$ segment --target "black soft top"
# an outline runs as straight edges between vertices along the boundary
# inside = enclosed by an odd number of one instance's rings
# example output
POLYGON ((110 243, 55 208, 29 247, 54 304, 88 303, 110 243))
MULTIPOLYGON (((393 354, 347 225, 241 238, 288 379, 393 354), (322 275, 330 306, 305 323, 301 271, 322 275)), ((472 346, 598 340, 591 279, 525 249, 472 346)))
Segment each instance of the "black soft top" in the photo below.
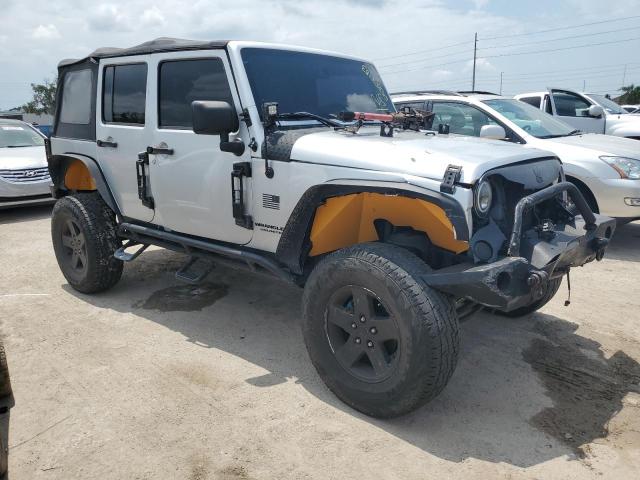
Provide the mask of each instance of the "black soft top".
POLYGON ((162 37, 128 48, 117 48, 111 47, 99 48, 84 58, 80 59, 66 59, 61 61, 57 67, 62 67, 84 62, 90 59, 108 58, 137 55, 142 55, 161 52, 188 50, 197 50, 225 48, 229 41, 202 41, 162 37))

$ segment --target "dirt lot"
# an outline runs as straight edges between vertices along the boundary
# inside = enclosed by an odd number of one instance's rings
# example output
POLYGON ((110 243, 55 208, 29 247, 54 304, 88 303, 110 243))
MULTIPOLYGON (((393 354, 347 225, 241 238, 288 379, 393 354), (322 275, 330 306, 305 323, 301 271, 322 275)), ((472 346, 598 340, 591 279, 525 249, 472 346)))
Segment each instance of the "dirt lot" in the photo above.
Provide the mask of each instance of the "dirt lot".
POLYGON ((374 478, 392 479, 487 478, 532 479, 639 478, 640 454, 640 222, 620 228, 606 260, 572 272, 572 304, 565 308, 566 287, 541 313, 516 321, 484 313, 462 325, 462 350, 458 368, 443 395, 411 416, 391 421, 372 420, 344 406, 323 386, 307 358, 299 328, 301 291, 265 277, 218 267, 203 286, 191 287, 178 283, 172 276, 184 257, 161 250, 151 250, 126 268, 122 281, 110 292, 93 296, 80 295, 68 287, 57 266, 49 239, 49 207, 0 212, 0 325, 9 358, 16 401, 10 420, 10 479, 329 479, 374 478))

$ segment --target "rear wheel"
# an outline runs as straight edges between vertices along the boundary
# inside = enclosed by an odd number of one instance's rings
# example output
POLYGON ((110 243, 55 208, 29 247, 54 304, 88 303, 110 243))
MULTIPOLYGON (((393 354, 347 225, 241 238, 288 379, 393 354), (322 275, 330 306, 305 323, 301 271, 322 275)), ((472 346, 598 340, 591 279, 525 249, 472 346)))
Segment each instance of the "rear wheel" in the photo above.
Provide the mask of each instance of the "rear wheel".
POLYGON ((420 277, 429 270, 422 260, 404 249, 386 244, 370 243, 357 245, 333 253, 320 262, 311 274, 306 285, 303 301, 305 342, 311 359, 323 381, 344 402, 365 414, 377 417, 395 417, 414 410, 439 394, 446 385, 456 366, 459 345, 458 324, 452 300, 428 287, 420 277))
POLYGON ((11 395, 12 391, 9 374, 8 365, 4 348, 4 347, 0 342, 0 399, 11 395))
POLYGON ((104 202, 97 192, 67 196, 57 201, 52 212, 52 237, 55 254, 62 273, 73 288, 83 293, 93 293, 105 290, 115 285, 122 275, 123 263, 112 255, 122 245, 116 234, 116 225, 115 214, 104 202))

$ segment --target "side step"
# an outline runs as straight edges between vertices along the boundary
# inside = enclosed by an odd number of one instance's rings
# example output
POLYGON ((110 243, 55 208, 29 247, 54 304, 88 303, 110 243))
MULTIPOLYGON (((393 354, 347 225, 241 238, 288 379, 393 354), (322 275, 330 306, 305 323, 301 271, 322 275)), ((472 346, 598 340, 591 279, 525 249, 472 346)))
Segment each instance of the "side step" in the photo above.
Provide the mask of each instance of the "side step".
POLYGON ((215 267, 213 263, 193 255, 182 268, 176 272, 175 277, 178 280, 191 284, 200 284, 215 267), (197 268, 193 268, 198 262, 199 260, 202 265, 204 262, 204 268, 199 269, 197 268))
POLYGON ((122 261, 127 262, 133 261, 135 259, 150 245, 148 244, 143 244, 132 240, 128 240, 124 245, 114 252, 114 257, 122 261), (125 251, 126 249, 137 245, 140 245, 140 248, 134 252, 130 253, 125 251))

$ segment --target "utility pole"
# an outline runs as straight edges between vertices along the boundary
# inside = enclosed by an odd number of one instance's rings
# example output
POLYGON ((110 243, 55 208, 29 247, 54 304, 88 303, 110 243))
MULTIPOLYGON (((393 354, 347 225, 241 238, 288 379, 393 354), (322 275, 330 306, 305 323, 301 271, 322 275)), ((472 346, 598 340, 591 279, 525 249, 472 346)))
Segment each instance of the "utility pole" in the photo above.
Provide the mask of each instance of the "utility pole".
POLYGON ((586 80, 583 80, 583 87, 582 91, 585 92, 586 92, 586 80))
POLYGON ((625 85, 626 75, 627 68, 627 64, 625 64, 624 67, 622 81, 622 87, 626 86, 625 85))
POLYGON ((477 49, 477 43, 478 39, 477 32, 475 34, 474 43, 474 47, 473 66, 473 70, 472 87, 472 91, 475 91, 476 70, 477 49))
POLYGON ((505 72, 500 72, 500 88, 499 92, 501 96, 502 95, 503 81, 503 73, 505 72))

